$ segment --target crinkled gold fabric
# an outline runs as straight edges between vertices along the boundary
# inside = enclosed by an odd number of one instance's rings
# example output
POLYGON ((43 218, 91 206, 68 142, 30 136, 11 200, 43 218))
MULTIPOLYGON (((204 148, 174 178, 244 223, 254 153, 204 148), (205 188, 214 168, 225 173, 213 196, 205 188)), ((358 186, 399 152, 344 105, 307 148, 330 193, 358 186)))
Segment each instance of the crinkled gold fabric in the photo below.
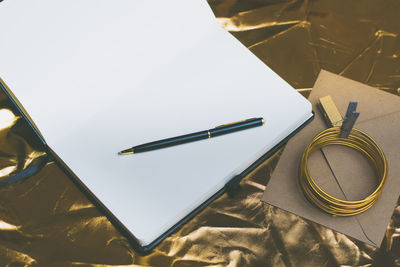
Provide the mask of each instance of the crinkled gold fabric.
MULTIPOLYGON (((0 189, 0 266, 336 266, 400 266, 400 202, 394 212, 381 248, 377 249, 273 207, 260 202, 261 190, 244 182, 240 192, 232 198, 223 196, 214 202, 179 231, 166 239, 149 256, 139 256, 109 222, 84 196, 61 170, 51 161, 36 175, 0 189)), ((339 0, 324 1, 270 0, 208 0, 219 22, 270 67, 306 96, 313 84, 320 69, 325 69, 388 91, 394 94, 400 94, 400 2, 396 0, 361 0, 357 1, 339 0)), ((0 94, 0 182, 13 174, 25 169, 46 155, 31 131, 5 96, 0 94)), ((265 185, 279 158, 279 152, 245 179, 265 185)))

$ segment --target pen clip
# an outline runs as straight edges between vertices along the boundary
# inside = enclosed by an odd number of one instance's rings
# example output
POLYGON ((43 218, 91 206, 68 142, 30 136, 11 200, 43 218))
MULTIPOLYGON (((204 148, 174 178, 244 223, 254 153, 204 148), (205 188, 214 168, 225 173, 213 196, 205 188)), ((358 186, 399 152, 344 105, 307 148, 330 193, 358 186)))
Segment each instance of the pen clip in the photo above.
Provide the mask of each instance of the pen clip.
POLYGON ((255 119, 256 118, 250 118, 252 119, 248 119, 239 121, 226 124, 220 125, 213 128, 220 128, 231 125, 244 122, 255 119))

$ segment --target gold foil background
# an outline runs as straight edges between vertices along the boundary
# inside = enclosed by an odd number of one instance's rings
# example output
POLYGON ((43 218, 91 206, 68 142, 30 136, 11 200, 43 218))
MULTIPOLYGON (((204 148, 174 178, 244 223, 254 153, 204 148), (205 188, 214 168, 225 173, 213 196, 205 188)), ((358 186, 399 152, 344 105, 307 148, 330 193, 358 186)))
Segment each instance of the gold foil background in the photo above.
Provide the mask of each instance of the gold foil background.
MULTIPOLYGON (((0 188, 0 266, 267 266, 400 266, 400 201, 388 226, 385 239, 379 250, 296 216, 260 202, 262 190, 244 182, 241 191, 231 199, 224 195, 213 203, 176 233, 166 239, 149 256, 139 256, 103 215, 85 197, 54 163, 48 163, 39 173, 29 178, 6 187, 0 188)), ((400 2, 396 0, 361 0, 357 1, 339 0, 324 1, 246 0, 208 0, 219 22, 271 68, 307 97, 321 68, 334 72, 396 94, 400 95, 400 2)), ((25 169, 45 156, 43 149, 30 128, 26 125, 5 95, 0 94, 0 182, 13 174, 25 169)), ((245 180, 265 185, 279 158, 279 151, 245 180)))

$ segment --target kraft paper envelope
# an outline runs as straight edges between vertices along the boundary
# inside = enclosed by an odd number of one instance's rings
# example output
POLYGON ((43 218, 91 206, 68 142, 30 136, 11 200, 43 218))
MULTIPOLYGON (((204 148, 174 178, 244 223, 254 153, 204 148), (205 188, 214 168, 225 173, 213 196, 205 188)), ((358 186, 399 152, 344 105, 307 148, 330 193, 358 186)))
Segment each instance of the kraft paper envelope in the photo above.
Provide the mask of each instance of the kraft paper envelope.
MULTIPOLYGON (((298 134, 288 142, 264 193, 262 200, 270 204, 360 240, 376 247, 380 246, 400 192, 400 143, 399 137, 400 127, 400 97, 385 92, 346 78, 325 71, 321 71, 309 98, 315 112, 315 119, 298 134), (337 106, 343 118, 350 100, 358 101, 357 111, 361 112, 355 127, 369 134, 382 148, 387 158, 389 168, 388 177, 381 196, 375 205, 364 213, 355 216, 347 217, 332 216, 321 211, 310 203, 304 196, 298 183, 298 170, 300 158, 305 148, 315 135, 327 127, 320 110, 317 106, 320 97, 330 95, 337 106)), ((353 200, 362 199, 374 191, 378 183, 373 170, 364 156, 352 149, 340 146, 329 146, 313 153, 310 158, 309 163, 311 174, 318 184, 326 191, 333 195, 342 199, 353 200)))

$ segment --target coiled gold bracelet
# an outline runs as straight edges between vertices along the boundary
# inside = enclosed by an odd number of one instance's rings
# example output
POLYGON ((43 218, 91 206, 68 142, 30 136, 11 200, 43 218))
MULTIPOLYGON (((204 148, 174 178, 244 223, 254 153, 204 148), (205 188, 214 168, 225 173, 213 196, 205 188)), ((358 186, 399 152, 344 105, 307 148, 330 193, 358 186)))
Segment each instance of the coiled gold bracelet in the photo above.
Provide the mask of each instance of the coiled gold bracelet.
POLYGON ((386 158, 382 150, 376 142, 369 136, 360 130, 353 128, 348 138, 339 138, 340 127, 333 127, 319 133, 314 137, 305 150, 301 159, 299 171, 299 183, 307 199, 312 203, 322 210, 330 214, 338 216, 349 216, 361 213, 373 206, 381 194, 384 185, 387 179, 388 167, 386 158), (364 199, 355 201, 342 200, 328 194, 319 187, 311 176, 308 166, 308 159, 311 153, 318 149, 331 145, 343 145, 357 150, 366 156, 374 168, 379 184, 375 191, 364 199))

